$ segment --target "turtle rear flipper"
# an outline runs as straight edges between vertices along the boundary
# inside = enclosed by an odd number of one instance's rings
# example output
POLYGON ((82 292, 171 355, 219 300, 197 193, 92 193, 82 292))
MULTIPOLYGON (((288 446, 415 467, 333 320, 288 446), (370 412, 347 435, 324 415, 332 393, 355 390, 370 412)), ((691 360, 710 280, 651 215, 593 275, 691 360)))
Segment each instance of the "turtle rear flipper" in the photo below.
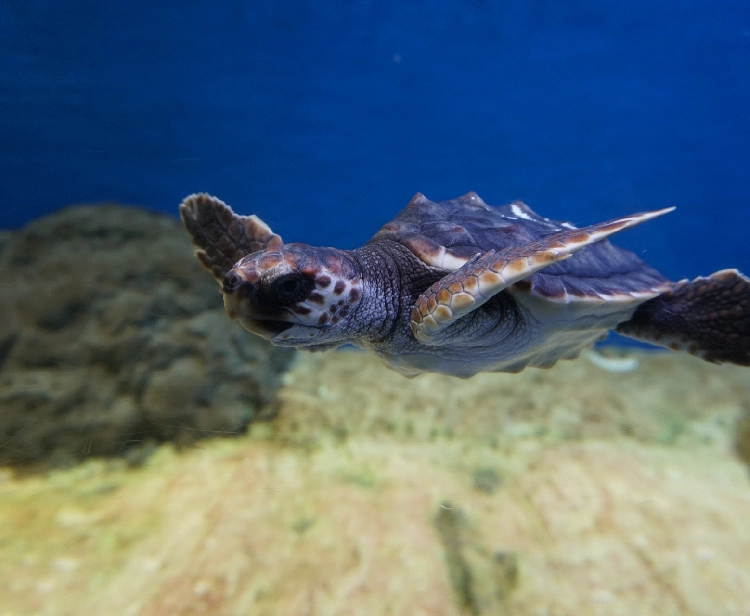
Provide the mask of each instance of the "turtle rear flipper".
POLYGON ((731 363, 750 366, 750 280, 737 270, 730 269, 717 272, 708 277, 699 277, 694 280, 675 283, 671 290, 642 304, 636 311, 631 319, 618 325, 616 331, 623 335, 676 350, 684 350, 702 359, 715 363, 731 363))
POLYGON ((257 216, 240 216, 234 213, 230 207, 220 200, 204 193, 187 196, 179 208, 184 225, 189 233, 196 248, 196 256, 221 284, 225 276, 240 259, 249 254, 267 248, 273 248, 283 245, 280 236, 276 234, 257 216))

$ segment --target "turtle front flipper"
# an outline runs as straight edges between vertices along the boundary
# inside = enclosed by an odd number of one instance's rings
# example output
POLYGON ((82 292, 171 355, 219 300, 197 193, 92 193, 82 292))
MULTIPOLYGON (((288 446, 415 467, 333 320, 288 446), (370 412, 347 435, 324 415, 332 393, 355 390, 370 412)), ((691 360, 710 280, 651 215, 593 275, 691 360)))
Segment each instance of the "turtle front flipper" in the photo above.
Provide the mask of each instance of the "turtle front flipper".
POLYGON ((445 339, 445 329, 462 317, 478 308, 507 287, 550 265, 568 258, 586 246, 600 241, 615 233, 672 211, 673 207, 625 217, 579 229, 574 229, 557 232, 525 245, 490 251, 476 256, 435 283, 418 298, 411 312, 411 329, 417 339, 426 345, 441 345, 445 339))
POLYGON ((196 256, 221 284, 225 276, 240 259, 247 255, 263 249, 281 246, 283 242, 258 216, 241 216, 234 213, 230 207, 220 200, 205 193, 199 193, 186 197, 180 207, 181 218, 197 249, 196 256))
POLYGON ((704 360, 715 363, 733 363, 750 367, 750 279, 733 268, 717 272, 708 277, 699 277, 692 281, 685 280, 674 284, 672 289, 642 304, 630 320, 620 324, 616 330, 620 334, 654 344, 688 352, 704 360))

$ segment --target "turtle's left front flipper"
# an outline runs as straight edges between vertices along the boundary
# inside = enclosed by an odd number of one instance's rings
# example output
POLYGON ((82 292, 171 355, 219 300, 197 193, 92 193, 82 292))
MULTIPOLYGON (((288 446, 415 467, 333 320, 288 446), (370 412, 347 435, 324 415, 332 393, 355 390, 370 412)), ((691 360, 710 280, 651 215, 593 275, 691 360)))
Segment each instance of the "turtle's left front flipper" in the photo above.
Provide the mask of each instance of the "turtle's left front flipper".
POLYGON ((241 216, 234 213, 231 208, 222 201, 205 193, 198 193, 186 197, 180 207, 181 218, 195 245, 197 257, 221 284, 225 276, 242 257, 266 248, 278 247, 282 245, 281 237, 276 234, 257 216, 241 216))
POLYGON ((723 270, 706 277, 675 283, 671 290, 642 304, 629 321, 620 324, 616 329, 618 333, 647 342, 688 352, 707 361, 718 363, 731 363, 750 366, 750 279, 736 270, 723 270))

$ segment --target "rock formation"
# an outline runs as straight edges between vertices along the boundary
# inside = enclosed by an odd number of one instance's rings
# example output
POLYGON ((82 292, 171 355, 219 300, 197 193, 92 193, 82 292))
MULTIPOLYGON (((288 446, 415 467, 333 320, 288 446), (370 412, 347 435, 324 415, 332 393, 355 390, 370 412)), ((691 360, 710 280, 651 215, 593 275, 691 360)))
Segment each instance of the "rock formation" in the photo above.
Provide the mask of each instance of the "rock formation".
POLYGON ((33 223, 23 230, 0 234, 0 464, 49 461, 57 465, 92 455, 130 455, 134 461, 154 443, 170 440, 185 444, 203 436, 241 432, 271 397, 293 354, 268 345, 227 320, 215 281, 194 260, 190 243, 177 220, 135 208, 106 205, 73 207, 33 223))

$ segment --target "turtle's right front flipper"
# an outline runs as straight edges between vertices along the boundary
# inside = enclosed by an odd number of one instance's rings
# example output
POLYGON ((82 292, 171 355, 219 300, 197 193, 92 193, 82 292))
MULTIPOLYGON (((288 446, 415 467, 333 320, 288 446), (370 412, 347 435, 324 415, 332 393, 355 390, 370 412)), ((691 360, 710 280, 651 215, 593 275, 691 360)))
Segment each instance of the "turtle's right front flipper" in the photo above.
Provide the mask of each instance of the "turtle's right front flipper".
POLYGON ((684 350, 705 360, 716 363, 731 363, 750 366, 750 279, 736 270, 723 270, 706 277, 675 283, 671 290, 642 304, 630 320, 619 325, 615 331, 623 335, 676 350, 684 350))
POLYGON ((283 242, 279 235, 273 233, 269 227, 256 216, 240 216, 234 213, 231 208, 220 200, 205 193, 189 195, 180 206, 180 212, 183 222, 197 249, 196 256, 220 283, 236 263, 245 256, 263 249, 281 246, 283 242))

